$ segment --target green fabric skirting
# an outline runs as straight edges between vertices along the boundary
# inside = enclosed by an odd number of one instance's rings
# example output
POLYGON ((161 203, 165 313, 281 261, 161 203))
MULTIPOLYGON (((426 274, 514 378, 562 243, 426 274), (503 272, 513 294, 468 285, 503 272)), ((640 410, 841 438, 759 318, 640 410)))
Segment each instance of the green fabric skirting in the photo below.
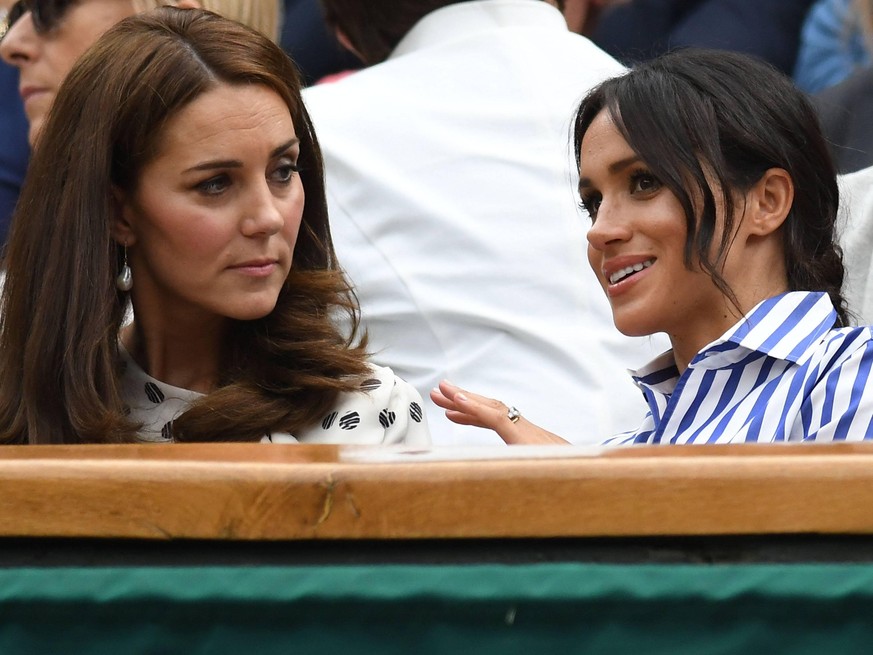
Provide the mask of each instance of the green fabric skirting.
POLYGON ((801 653, 873 653, 873 564, 613 565, 561 563, 521 565, 377 565, 359 566, 35 568, 0 569, 0 654, 85 653, 252 653, 260 655, 296 653, 477 653, 614 653, 618 654, 801 653))

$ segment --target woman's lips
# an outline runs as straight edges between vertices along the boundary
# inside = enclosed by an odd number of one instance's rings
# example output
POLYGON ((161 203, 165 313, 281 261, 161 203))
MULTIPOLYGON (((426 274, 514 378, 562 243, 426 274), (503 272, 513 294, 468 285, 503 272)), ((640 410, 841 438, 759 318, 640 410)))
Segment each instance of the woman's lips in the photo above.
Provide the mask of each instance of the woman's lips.
POLYGON ((20 94, 24 105, 26 106, 42 99, 48 96, 50 92, 49 88, 30 86, 25 86, 20 88, 20 94))
POLYGON ((651 268, 656 263, 656 258, 651 257, 645 258, 638 258, 623 258, 619 261, 613 261, 602 271, 607 295, 611 298, 624 294, 637 283, 649 275, 651 268))
POLYGON ((47 92, 46 88, 29 85, 24 86, 20 87, 20 95, 23 101, 27 101, 31 97, 38 94, 47 92))
POLYGON ((654 264, 654 259, 650 258, 618 269, 609 275, 608 278, 610 284, 617 284, 622 280, 649 267, 654 264))
POLYGON ((234 265, 228 268, 234 271, 253 277, 266 277, 272 274, 278 264, 278 260, 253 260, 234 265))

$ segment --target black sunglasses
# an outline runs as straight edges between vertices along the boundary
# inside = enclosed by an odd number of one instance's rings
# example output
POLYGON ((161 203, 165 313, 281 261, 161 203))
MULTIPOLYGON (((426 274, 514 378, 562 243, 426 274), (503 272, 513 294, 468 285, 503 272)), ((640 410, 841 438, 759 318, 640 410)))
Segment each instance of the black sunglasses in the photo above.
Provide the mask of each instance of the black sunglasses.
POLYGON ((3 36, 25 13, 30 12, 36 33, 46 33, 54 29, 73 0, 17 0, 8 11, 2 31, 3 36))

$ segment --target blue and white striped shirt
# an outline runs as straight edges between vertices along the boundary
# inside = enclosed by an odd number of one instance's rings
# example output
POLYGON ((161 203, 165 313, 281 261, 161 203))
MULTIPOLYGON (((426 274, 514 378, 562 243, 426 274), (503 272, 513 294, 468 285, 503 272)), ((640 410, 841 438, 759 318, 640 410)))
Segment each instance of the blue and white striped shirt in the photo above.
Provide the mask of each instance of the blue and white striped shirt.
POLYGON ((873 327, 834 328, 837 316, 827 293, 791 292, 762 301, 724 335, 701 350, 680 376, 670 350, 633 375, 651 410, 637 431, 620 434, 604 442, 611 445, 638 443, 689 444, 797 441, 855 441, 873 438, 873 384, 868 384, 873 368, 873 327))

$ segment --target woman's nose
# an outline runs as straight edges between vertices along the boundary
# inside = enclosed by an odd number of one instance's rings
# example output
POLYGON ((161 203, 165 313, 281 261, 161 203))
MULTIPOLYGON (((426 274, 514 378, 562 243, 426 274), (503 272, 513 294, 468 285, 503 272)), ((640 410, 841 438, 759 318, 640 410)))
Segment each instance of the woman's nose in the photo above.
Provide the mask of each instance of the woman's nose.
POLYGON ((258 188, 253 190, 246 208, 246 214, 243 219, 242 228, 245 236, 268 236, 278 233, 284 225, 284 217, 279 199, 273 194, 269 186, 266 182, 258 188))
POLYGON ((604 199, 599 205, 595 219, 587 234, 588 241, 592 248, 603 251, 610 245, 628 240, 631 232, 626 221, 622 220, 620 215, 608 201, 604 199))
POLYGON ((7 31, 0 41, 0 57, 8 63, 20 68, 23 63, 30 61, 35 57, 39 36, 36 32, 30 11, 23 14, 7 31))

